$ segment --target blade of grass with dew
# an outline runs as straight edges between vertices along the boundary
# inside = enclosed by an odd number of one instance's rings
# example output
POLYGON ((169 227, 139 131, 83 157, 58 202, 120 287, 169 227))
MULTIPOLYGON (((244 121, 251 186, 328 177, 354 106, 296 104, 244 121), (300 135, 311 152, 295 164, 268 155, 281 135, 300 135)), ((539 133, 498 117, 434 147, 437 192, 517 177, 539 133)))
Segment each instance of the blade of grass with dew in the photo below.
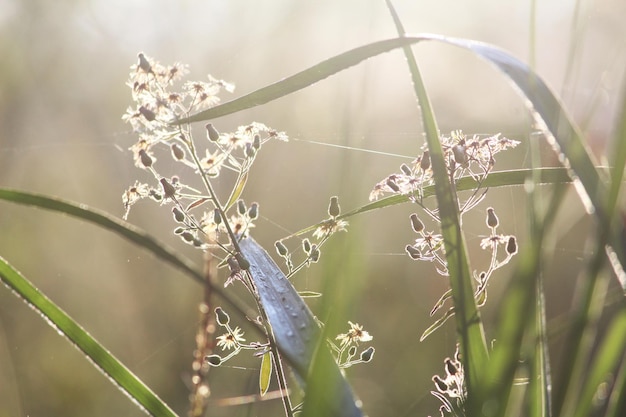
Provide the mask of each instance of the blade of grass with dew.
POLYGON ((249 270, 257 290, 280 352, 285 357, 301 380, 306 383, 305 411, 313 401, 314 409, 319 416, 355 417, 363 415, 357 405, 351 389, 321 338, 321 330, 309 308, 271 257, 256 241, 249 237, 239 243, 242 253, 250 265, 249 270), (309 379, 309 374, 313 365, 323 367, 327 373, 324 381, 319 381, 315 378, 309 379))
POLYGON ((176 413, 167 406, 164 402, 127 368, 69 316, 41 292, 5 260, 0 257, 0 278, 5 285, 34 310, 49 324, 58 332, 69 340, 71 344, 83 352, 88 359, 115 385, 127 395, 135 404, 148 413, 157 417, 175 417, 176 413))

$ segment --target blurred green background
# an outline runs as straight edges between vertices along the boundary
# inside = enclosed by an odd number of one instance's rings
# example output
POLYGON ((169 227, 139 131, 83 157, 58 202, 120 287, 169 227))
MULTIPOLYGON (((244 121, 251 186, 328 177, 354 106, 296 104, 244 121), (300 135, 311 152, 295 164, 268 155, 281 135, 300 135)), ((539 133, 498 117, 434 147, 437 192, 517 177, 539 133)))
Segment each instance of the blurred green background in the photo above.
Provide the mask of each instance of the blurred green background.
MULTIPOLYGON (((128 147, 137 139, 120 118, 131 101, 126 82, 130 66, 141 51, 165 64, 181 61, 190 65, 190 80, 206 80, 206 73, 236 83, 236 93, 221 95, 224 102, 357 46, 396 35, 383 1, 163 1, 85 1, 0 0, 0 186, 60 196, 122 216, 121 193, 136 180, 149 181, 148 174, 134 167, 128 147)), ((231 131, 241 124, 258 121, 289 134, 291 142, 266 144, 258 158, 243 198, 260 203, 262 216, 253 235, 272 252, 273 241, 325 218, 329 197, 336 194, 344 211, 364 205, 374 184, 417 154, 424 140, 403 53, 394 50, 307 89, 258 108, 213 121, 220 131, 231 131)), ((0 202, 0 253, 134 371, 182 416, 188 408, 188 382, 202 290, 196 283, 114 235, 68 217, 0 202)), ((297 289, 318 290, 324 279, 336 280, 335 297, 345 303, 334 316, 336 332, 346 332, 348 320, 360 323, 374 336, 375 357, 372 363, 349 369, 347 373, 369 416, 436 415, 439 404, 430 394, 432 374, 442 374, 444 357, 454 354, 455 333, 451 322, 421 344, 418 337, 431 322, 427 312, 447 286, 431 265, 411 261, 402 249, 414 239, 407 217, 419 208, 406 204, 352 219, 348 233, 337 234, 323 250, 322 261, 293 278, 297 289)), ((589 146, 601 161, 611 132, 625 62, 626 3, 618 0, 594 2, 557 1, 537 2, 535 23, 531 23, 531 1, 472 0, 395 1, 400 16, 409 32, 430 32, 491 42, 530 62, 559 94, 589 139, 589 146)), ((0 288, 0 417, 144 415, 78 352, 8 290, 0 288)), ((468 133, 501 133, 524 144, 499 156, 496 170, 529 166, 527 139, 534 129, 523 103, 497 71, 465 52, 437 44, 423 44, 415 49, 443 133, 459 128, 468 133)), ((549 318, 562 317, 570 303, 577 271, 581 268, 589 222, 573 191, 568 197, 549 245, 552 255, 545 266, 549 318)), ((526 223, 525 194, 521 187, 490 191, 485 202, 463 218, 474 269, 482 269, 489 258, 477 246, 487 231, 484 224, 485 208, 492 205, 501 219, 501 233, 515 233, 523 245, 526 223)), ((217 368, 211 375, 212 399, 255 393, 258 362, 243 354, 231 363, 242 368, 217 368)), ((135 206, 128 219, 201 264, 202 255, 171 236, 173 224, 169 210, 146 201, 135 206)), ((498 299, 512 266, 496 273, 483 314, 488 335, 497 314, 498 299)), ((280 412, 282 406, 276 401, 252 406, 251 415, 280 412)), ((213 407, 211 415, 247 415, 247 407, 213 407)), ((542 144, 544 164, 554 165, 557 157, 542 144)), ((230 184, 219 184, 225 194, 230 184)))

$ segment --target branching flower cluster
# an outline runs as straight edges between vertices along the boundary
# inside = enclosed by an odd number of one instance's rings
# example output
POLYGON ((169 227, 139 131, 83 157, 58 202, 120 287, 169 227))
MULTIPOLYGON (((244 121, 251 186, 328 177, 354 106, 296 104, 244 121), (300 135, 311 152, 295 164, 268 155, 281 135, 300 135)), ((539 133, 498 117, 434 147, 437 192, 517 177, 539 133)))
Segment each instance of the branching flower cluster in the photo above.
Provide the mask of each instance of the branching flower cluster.
MULTIPOLYGON (((192 382, 195 390, 192 394, 190 415, 202 416, 210 390, 205 377, 210 367, 219 366, 244 351, 254 351, 254 355, 266 360, 270 355, 279 362, 279 355, 272 340, 272 332, 251 276, 247 271, 249 265, 238 247, 238 241, 247 235, 259 216, 259 204, 255 202, 248 205, 241 197, 252 165, 263 144, 272 139, 287 141, 286 135, 259 123, 241 126, 231 133, 220 133, 212 123, 205 124, 203 131, 195 132, 190 124, 181 122, 193 113, 218 103, 220 90, 233 91, 233 84, 208 76, 208 81, 180 81, 188 72, 187 66, 179 63, 165 66, 140 53, 137 65, 132 66, 128 84, 134 103, 122 117, 138 135, 138 141, 130 147, 135 165, 154 177, 151 183, 136 181, 122 196, 126 220, 133 205, 146 198, 169 206, 176 226, 174 232, 181 240, 204 251, 208 263, 215 270, 214 258, 230 270, 224 286, 240 281, 254 297, 261 315, 254 322, 266 332, 266 342, 247 342, 240 326, 232 327, 230 317, 221 307, 214 308, 215 318, 210 315, 211 273, 207 273, 205 300, 201 305, 202 323, 196 336, 197 348, 194 354, 192 382), (225 172, 229 172, 233 184, 228 199, 219 198, 212 183, 225 172), (214 322, 225 331, 211 342, 215 327, 214 322), (173 168, 177 175, 165 175, 163 170, 173 168), (190 172, 189 178, 182 179, 183 172, 190 172), (180 82, 180 89, 174 88, 180 82)), ((301 240, 306 259, 294 267, 290 254, 281 240, 275 244, 278 252, 287 262, 289 276, 320 259, 322 246, 331 235, 346 228, 347 221, 340 219, 340 209, 337 197, 332 197, 328 210, 329 218, 320 223, 312 232, 313 243, 308 239, 301 240)), ((355 364, 370 361, 374 353, 374 347, 367 348, 356 358, 359 343, 369 341, 373 338, 357 324, 350 323, 351 329, 338 338, 341 342, 338 348, 331 342, 340 366, 346 368, 355 364)), ((275 371, 288 416, 293 414, 282 366, 278 366, 275 371)))
MULTIPOLYGON (((461 214, 470 210, 478 204, 484 197, 486 190, 479 194, 482 184, 492 170, 495 164, 495 155, 504 150, 516 147, 520 142, 496 135, 482 138, 477 134, 470 138, 460 131, 453 131, 450 136, 440 135, 443 152, 448 174, 452 183, 456 183, 460 178, 468 176, 474 179, 477 184, 472 194, 464 201, 459 201, 459 210, 461 214)), ((409 164, 402 164, 399 173, 391 174, 376 184, 370 195, 370 200, 375 200, 388 193, 409 196, 413 202, 420 204, 433 219, 439 220, 437 210, 430 209, 422 205, 425 188, 434 185, 433 173, 428 150, 424 150, 422 154, 416 158, 409 164)))
MULTIPOLYGON (((495 165, 495 155, 500 152, 517 146, 519 142, 497 135, 482 137, 475 135, 471 138, 458 131, 453 131, 450 136, 440 136, 448 176, 454 186, 462 177, 468 177, 474 180, 476 185, 466 200, 457 199, 460 216, 477 206, 485 197, 487 190, 481 186, 495 165)), ((408 196, 411 201, 421 206, 429 217, 436 222, 440 222, 437 209, 430 209, 423 204, 427 188, 435 184, 428 150, 426 150, 409 165, 402 163, 399 173, 391 174, 377 184, 370 194, 370 200, 377 199, 386 193, 390 193, 408 196)), ((489 266, 482 272, 474 272, 475 286, 475 296, 478 306, 483 306, 487 298, 487 285, 494 271, 507 264, 517 251, 516 236, 497 234, 499 222, 494 209, 490 207, 487 211, 486 223, 490 231, 490 235, 481 241, 480 248, 492 251, 489 266)), ((406 245, 405 250, 412 260, 433 262, 439 275, 448 276, 448 271, 443 236, 435 231, 427 230, 422 220, 415 213, 410 216, 410 223, 413 231, 419 235, 412 244, 406 245)), ((422 340, 444 324, 454 313, 453 305, 422 334, 422 340)), ((453 295, 449 289, 444 293, 431 310, 431 316, 438 312, 453 295)))
POLYGON ((371 361, 375 352, 375 347, 369 346, 363 350, 357 355, 360 343, 368 342, 374 339, 367 331, 363 330, 363 326, 349 321, 350 329, 345 333, 340 334, 335 338, 339 342, 339 346, 329 340, 329 344, 339 366, 344 369, 360 363, 366 363, 371 361))
POLYGON ((295 236, 290 236, 282 240, 276 241, 275 246, 278 254, 284 259, 287 269, 287 277, 291 277, 297 272, 304 267, 308 267, 313 263, 317 263, 321 254, 320 247, 334 234, 341 231, 345 231, 348 225, 347 221, 340 218, 341 211, 337 196, 333 196, 330 200, 328 211, 329 217, 318 224, 312 233, 312 237, 317 240, 317 243, 312 243, 308 238, 304 238, 301 242, 301 248, 304 254, 304 258, 298 265, 294 265, 292 257, 293 253, 289 251, 284 242, 287 238, 295 236))
POLYGON ((459 348, 457 344, 457 348, 453 359, 447 357, 444 361, 445 376, 441 377, 435 374, 432 379, 437 391, 431 391, 431 394, 438 398, 442 404, 439 410, 442 417, 449 413, 455 416, 461 416, 465 415, 464 408, 467 393, 466 389, 463 366, 460 357, 459 348))
POLYGON ((219 133, 213 124, 206 124, 203 140, 195 140, 191 125, 176 122, 191 113, 220 102, 217 94, 223 89, 231 92, 234 87, 227 82, 208 76, 208 82, 184 82, 181 91, 172 91, 175 82, 188 72, 187 66, 178 63, 170 66, 164 66, 139 53, 139 63, 131 67, 131 77, 127 84, 131 89, 135 107, 129 107, 123 118, 139 135, 139 139, 131 148, 136 166, 150 172, 155 179, 155 186, 138 181, 124 192, 123 197, 126 219, 132 206, 140 200, 148 197, 162 204, 171 204, 173 217, 178 226, 174 231, 183 241, 205 250, 212 247, 226 247, 230 241, 228 230, 237 236, 245 236, 258 217, 259 205, 253 202, 248 208, 243 200, 238 198, 245 185, 248 173, 257 154, 264 143, 272 139, 287 141, 286 135, 259 123, 242 126, 232 133, 219 133), (178 175, 168 176, 162 174, 158 168, 157 155, 160 151, 170 160, 164 167, 172 167, 172 160, 181 167, 178 171, 187 169, 201 179, 201 185, 192 185, 182 181, 178 175), (237 180, 228 201, 222 203, 213 190, 211 180, 219 176, 224 169, 237 173, 237 180))

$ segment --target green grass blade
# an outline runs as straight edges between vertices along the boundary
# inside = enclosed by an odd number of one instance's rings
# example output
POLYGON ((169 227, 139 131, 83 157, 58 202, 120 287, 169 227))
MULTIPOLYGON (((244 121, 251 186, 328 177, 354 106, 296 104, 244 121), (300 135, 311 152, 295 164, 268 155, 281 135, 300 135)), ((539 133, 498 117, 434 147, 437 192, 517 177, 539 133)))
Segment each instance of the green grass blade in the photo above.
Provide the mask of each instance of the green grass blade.
MULTIPOLYGON (((622 308, 618 314, 613 320, 606 332, 606 335, 600 346, 590 370, 588 377, 585 378, 583 388, 576 404, 574 417, 582 417, 593 415, 593 401, 598 389, 603 382, 610 381, 614 371, 618 368, 620 361, 624 360, 624 356, 626 351, 626 308, 622 308)), ((626 395, 625 392, 620 395, 626 395)))
POLYGON ((250 264, 249 270, 256 287, 262 306, 269 320, 276 343, 281 353, 287 360, 301 380, 306 384, 303 416, 334 416, 357 417, 362 415, 360 408, 356 405, 354 396, 351 389, 329 351, 323 338, 321 330, 309 308, 280 269, 265 250, 255 241, 249 237, 239 243, 242 253, 250 264), (323 379, 316 376, 317 372, 323 373, 323 379))
POLYGON ((399 38, 375 42, 351 50, 321 62, 301 72, 285 78, 280 81, 262 88, 236 99, 214 107, 196 114, 188 118, 179 120, 176 124, 190 123, 209 120, 261 105, 282 97, 309 86, 341 71, 356 65, 365 60, 383 53, 411 43, 415 43, 416 39, 408 39, 399 38))
POLYGON ((144 231, 107 213, 88 206, 49 196, 21 191, 0 188, 0 199, 23 205, 34 206, 39 208, 63 213, 92 223, 102 228, 113 232, 121 236, 152 253, 158 258, 180 269, 195 280, 204 284, 204 277, 198 273, 191 262, 154 238, 144 231))
MULTIPOLYGON (((191 261, 179 254, 144 231, 130 224, 107 213, 90 207, 54 197, 14 190, 0 188, 0 199, 19 204, 32 206, 65 214, 90 222, 102 228, 115 233, 150 252, 159 259, 177 268, 196 281, 204 285, 206 284, 204 276, 197 270, 191 261)), ((236 302, 219 286, 213 286, 212 291, 223 299, 233 309, 245 316, 245 309, 236 302)))
POLYGON ((72 344, 86 355, 95 366, 99 369, 138 406, 154 416, 161 417, 173 417, 177 415, 166 404, 127 368, 92 337, 69 316, 35 287, 6 261, 0 257, 0 278, 2 282, 38 313, 56 330, 65 336, 72 344))
POLYGON ((626 292, 626 275, 624 271, 626 264, 626 230, 621 216, 611 216, 612 212, 607 205, 609 199, 608 178, 596 168, 590 152, 586 149, 582 135, 558 99, 545 83, 534 71, 521 61, 499 48, 484 43, 461 39, 434 37, 433 40, 438 40, 470 50, 495 65, 511 80, 532 105, 533 115, 537 122, 544 125, 553 137, 549 137, 559 156, 566 158, 566 164, 571 170, 574 183, 582 201, 598 220, 599 227, 611 230, 609 244, 616 259, 612 260, 614 267, 618 261, 620 267, 614 268, 622 287, 626 292))

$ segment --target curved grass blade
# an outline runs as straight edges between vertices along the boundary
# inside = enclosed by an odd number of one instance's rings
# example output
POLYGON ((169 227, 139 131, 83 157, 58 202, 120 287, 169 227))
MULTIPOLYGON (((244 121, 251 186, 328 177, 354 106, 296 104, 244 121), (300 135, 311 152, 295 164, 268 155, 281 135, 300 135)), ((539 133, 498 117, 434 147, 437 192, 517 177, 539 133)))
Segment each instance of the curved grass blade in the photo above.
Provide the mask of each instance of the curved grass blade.
POLYGON ((548 138, 559 156, 565 160, 564 164, 570 169, 574 184, 582 201, 598 220, 600 228, 609 228, 611 232, 609 244, 619 263, 619 268, 613 268, 623 289, 626 293, 626 275, 623 271, 626 267, 626 229, 621 215, 612 215, 610 195, 607 176, 598 170, 591 154, 585 146, 581 133, 555 95, 540 77, 527 65, 503 50, 492 45, 474 41, 441 37, 437 37, 432 40, 437 40, 469 50, 493 64, 508 77, 528 100, 536 122, 544 125, 551 134, 548 138))
POLYGON ((175 417, 176 413, 172 410, 152 391, 127 368, 69 316, 41 292, 6 261, 0 257, 0 280, 34 310, 42 316, 52 327, 69 340, 71 344, 83 352, 90 361, 115 385, 121 390, 137 405, 149 414, 159 417, 175 417))
MULTIPOLYGON (((435 192, 445 250, 446 263, 448 268, 456 321, 456 328, 463 360, 468 403, 472 402, 475 397, 473 393, 488 360, 488 354, 484 330, 475 298, 473 282, 465 240, 461 227, 461 220, 457 192, 449 177, 435 116, 415 58, 410 46, 403 48, 410 72, 414 90, 422 118, 433 174, 435 192)), ((390 1, 386 0, 399 36, 406 35, 403 26, 390 1)), ((472 409, 472 404, 467 404, 468 409, 472 409)), ((447 319, 447 312, 441 320, 447 319)))
MULTIPOLYGON (((144 231, 105 212, 87 206, 83 204, 79 204, 53 197, 20 191, 0 188, 0 200, 31 206, 62 213, 93 223, 100 227, 115 233, 150 252, 159 259, 168 263, 181 270, 196 281, 204 285, 206 284, 204 276, 196 270, 192 262, 157 240, 144 231)), ((245 310, 236 302, 219 286, 213 286, 211 290, 234 309, 245 316, 245 310)))
POLYGON ((249 237, 239 243, 242 252, 250 265, 249 271, 256 287, 263 308, 268 318, 279 350, 306 386, 306 392, 304 408, 305 412, 312 406, 317 415, 355 417, 363 415, 356 403, 351 388, 345 380, 321 336, 322 332, 313 315, 284 274, 269 255, 256 241, 249 237), (325 377, 323 381, 316 378, 308 378, 312 368, 320 366, 325 370, 325 377))
POLYGON ((158 258, 182 270, 196 281, 204 284, 204 279, 189 260, 176 253, 165 245, 154 238, 144 231, 107 213, 88 206, 49 196, 21 191, 0 188, 0 200, 31 206, 62 213, 93 223, 103 228, 111 231, 142 247, 151 252, 158 258))
POLYGON ((347 68, 354 66, 367 59, 408 44, 415 43, 417 39, 405 38, 395 38, 371 43, 351 50, 321 62, 301 72, 285 78, 280 81, 262 88, 236 99, 211 108, 184 119, 178 120, 177 124, 191 123, 213 119, 267 103, 309 86, 347 68))

